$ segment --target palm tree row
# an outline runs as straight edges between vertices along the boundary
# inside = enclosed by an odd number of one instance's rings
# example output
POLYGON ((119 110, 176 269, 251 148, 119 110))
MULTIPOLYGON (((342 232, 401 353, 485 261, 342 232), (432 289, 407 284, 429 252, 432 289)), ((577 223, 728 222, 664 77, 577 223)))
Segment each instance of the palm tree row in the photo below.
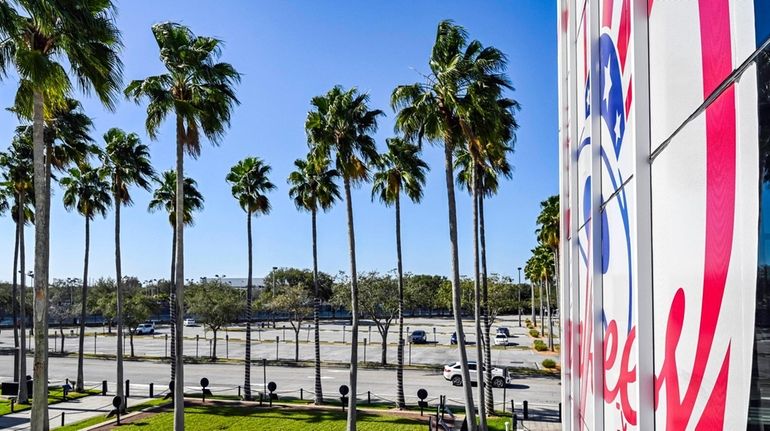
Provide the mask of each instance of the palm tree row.
POLYGON ((559 197, 555 195, 540 203, 541 211, 536 220, 538 225, 536 232, 538 244, 532 251, 532 256, 527 262, 524 269, 526 277, 532 282, 532 320, 536 327, 535 310, 535 298, 534 289, 536 284, 539 289, 539 300, 541 333, 548 333, 548 346, 550 350, 554 351, 553 332, 553 324, 551 304, 551 286, 554 287, 553 297, 558 297, 556 282, 558 278, 556 272, 556 265, 559 261, 558 250, 560 238, 559 217, 559 197), (544 322, 544 314, 548 314, 548 327, 547 331, 544 322), (543 294, 545 294, 545 305, 543 301, 543 294))

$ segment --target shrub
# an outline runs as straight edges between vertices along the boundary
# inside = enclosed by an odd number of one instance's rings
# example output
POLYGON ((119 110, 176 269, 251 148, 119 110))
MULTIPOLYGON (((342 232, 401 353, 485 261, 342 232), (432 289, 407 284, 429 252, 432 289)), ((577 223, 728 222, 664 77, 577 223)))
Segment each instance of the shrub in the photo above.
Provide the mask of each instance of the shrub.
POLYGON ((535 350, 540 351, 546 351, 548 348, 544 341, 538 339, 534 341, 534 346, 535 350))
POLYGON ((554 360, 550 359, 546 359, 542 361, 543 368, 552 369, 556 367, 556 363, 554 360))
POLYGON ((532 337, 537 338, 540 336, 540 335, 537 329, 530 329, 529 333, 532 337))

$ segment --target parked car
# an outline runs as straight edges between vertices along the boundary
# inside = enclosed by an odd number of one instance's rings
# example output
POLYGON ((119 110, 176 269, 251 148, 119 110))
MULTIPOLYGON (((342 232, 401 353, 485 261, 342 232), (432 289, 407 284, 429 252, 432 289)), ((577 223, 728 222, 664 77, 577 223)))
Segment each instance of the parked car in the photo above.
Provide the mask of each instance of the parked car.
POLYGON ((500 332, 498 332, 495 337, 494 340, 494 345, 499 346, 507 346, 508 344, 508 338, 504 333, 500 332))
POLYGON ((427 343, 427 335, 425 331, 421 330, 413 330, 410 336, 410 339, 411 343, 416 344, 423 344, 427 343))
POLYGON ((508 337, 512 336, 510 334, 509 328, 505 327, 498 327, 496 333, 499 334, 503 334, 507 337, 508 337))
POLYGON ((185 327, 192 327, 197 326, 197 324, 195 320, 191 318, 186 318, 188 319, 184 319, 184 323, 183 323, 185 327))
MULTIPOLYGON (((459 361, 455 363, 444 366, 443 375, 445 379, 449 381, 455 386, 462 386, 462 367, 459 361)), ((497 367, 492 367, 492 386, 496 388, 502 388, 510 383, 510 378, 505 370, 497 367)), ((468 369, 471 382, 473 383, 477 382, 477 363, 474 361, 468 361, 468 369)))
POLYGON ((143 323, 138 325, 135 331, 136 336, 137 335, 150 335, 154 334, 155 330, 154 325, 151 323, 143 323))

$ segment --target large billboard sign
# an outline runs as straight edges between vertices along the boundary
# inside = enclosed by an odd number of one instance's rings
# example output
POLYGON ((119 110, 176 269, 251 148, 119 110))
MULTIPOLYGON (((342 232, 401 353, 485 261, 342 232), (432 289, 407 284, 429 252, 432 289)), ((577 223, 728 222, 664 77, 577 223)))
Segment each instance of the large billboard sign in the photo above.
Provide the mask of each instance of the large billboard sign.
POLYGON ((770 219, 766 229, 762 216, 770 206, 770 154, 770 90, 767 40, 770 17, 768 0, 560 0, 559 5, 559 56, 560 174, 562 223, 560 275, 563 340, 563 395, 565 428, 579 430, 707 430, 770 429, 770 315, 770 289, 767 273, 770 245, 770 219))

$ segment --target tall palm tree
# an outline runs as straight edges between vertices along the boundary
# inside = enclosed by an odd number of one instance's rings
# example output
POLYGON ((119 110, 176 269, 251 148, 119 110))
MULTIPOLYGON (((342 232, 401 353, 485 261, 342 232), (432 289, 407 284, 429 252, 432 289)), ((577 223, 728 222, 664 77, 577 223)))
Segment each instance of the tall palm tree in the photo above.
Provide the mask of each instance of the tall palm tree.
POLYGON ((65 208, 69 210, 75 209, 85 220, 85 234, 84 261, 82 285, 78 361, 76 385, 76 391, 82 392, 84 388, 83 377, 83 363, 87 298, 90 242, 90 222, 98 215, 105 217, 108 209, 112 201, 109 192, 110 184, 107 178, 107 171, 95 168, 86 162, 77 167, 69 170, 69 175, 59 181, 64 190, 63 201, 65 208))
MULTIPOLYGON (((539 241, 550 249, 553 256, 554 268, 554 275, 558 269, 559 255, 560 232, 559 195, 553 195, 540 203, 541 211, 537 219, 537 223, 540 227, 537 230, 539 241)), ((550 300, 548 300, 549 310, 549 347, 553 351, 553 322, 550 310, 550 300)), ((558 276, 554 276, 554 296, 558 298, 558 276)), ((550 289, 547 289, 547 296, 550 297, 550 289)))
POLYGON ((269 214, 271 208, 267 193, 275 189, 274 184, 269 181, 268 176, 272 168, 259 158, 255 157, 247 157, 233 166, 226 177, 226 181, 231 184, 232 195, 238 200, 240 206, 247 214, 248 269, 247 288, 245 357, 244 392, 244 398, 248 400, 252 399, 250 374, 251 360, 251 327, 253 292, 252 283, 253 246, 252 241, 252 217, 261 214, 269 214))
MULTIPOLYGON (((161 124, 169 114, 174 114, 176 123, 176 142, 177 208, 184 208, 184 153, 196 158, 201 154, 200 137, 201 133, 214 145, 219 143, 230 123, 231 110, 238 102, 233 88, 240 80, 240 75, 229 63, 217 62, 221 54, 222 41, 212 37, 197 36, 187 27, 174 23, 155 24, 152 30, 160 51, 160 59, 168 73, 132 81, 125 90, 125 95, 138 103, 144 98, 148 99, 146 126, 149 136, 154 140, 161 124)), ((175 277, 176 303, 174 307, 176 347, 177 352, 183 352, 183 340, 184 234, 183 211, 177 211, 175 224, 176 236, 176 250, 175 277)), ((184 388, 183 355, 176 355, 175 361, 174 400, 174 430, 180 431, 184 430, 184 388)))
POLYGON ((291 186, 289 194, 298 209, 310 212, 311 218, 313 269, 314 307, 314 355, 315 375, 314 400, 317 405, 323 403, 321 375, 320 340, 320 309, 321 299, 319 294, 318 277, 317 230, 316 221, 318 210, 327 211, 332 207, 336 200, 340 199, 340 194, 335 179, 340 175, 337 171, 329 168, 330 160, 324 155, 310 151, 306 160, 297 159, 294 163, 296 170, 290 173, 287 181, 291 186))
POLYGON ((387 206, 393 205, 395 209, 396 251, 397 258, 398 288, 399 304, 398 308, 399 340, 397 358, 398 362, 397 373, 397 406, 401 409, 406 407, 403 384, 404 348, 403 319, 404 297, 404 286, 401 241, 401 233, 400 200, 402 191, 413 203, 419 203, 422 197, 426 171, 429 170, 428 166, 419 156, 420 148, 399 138, 392 138, 387 140, 388 151, 381 156, 377 171, 373 177, 372 199, 376 197, 387 206))
POLYGON ((63 64, 67 64, 79 87, 87 92, 93 91, 107 108, 114 108, 115 95, 121 80, 122 65, 118 53, 121 44, 120 35, 113 18, 114 7, 111 0, 81 0, 77 2, 43 2, 26 0, 12 2, 19 10, 14 9, 5 2, 0 10, 0 27, 6 35, 0 50, 0 68, 15 67, 20 79, 20 84, 15 103, 24 107, 22 114, 33 121, 35 196, 37 217, 35 227, 35 309, 40 311, 34 315, 35 324, 34 397, 37 401, 32 407, 31 426, 33 430, 48 428, 47 389, 48 373, 47 351, 47 329, 48 307, 47 287, 49 279, 49 240, 51 147, 44 143, 44 125, 46 113, 61 103, 73 86, 63 64))
POLYGON ((480 296, 477 309, 483 314, 483 328, 479 321, 476 325, 478 331, 482 331, 483 343, 477 344, 477 349, 483 345, 484 383, 478 386, 483 387, 486 411, 494 411, 494 403, 492 387, 491 340, 490 336, 491 326, 489 315, 485 225, 484 210, 484 199, 497 193, 501 177, 509 179, 512 175, 512 169, 507 158, 508 153, 513 151, 512 144, 515 139, 514 131, 519 127, 512 112, 518 108, 518 103, 510 99, 498 98, 496 94, 491 94, 486 107, 484 101, 476 101, 475 105, 484 108, 475 110, 469 125, 473 130, 474 144, 459 148, 456 152, 456 166, 459 170, 457 180, 460 186, 470 192, 474 202, 473 216, 474 231, 478 239, 474 241, 474 267, 477 271, 475 279, 475 296, 480 296))
MULTIPOLYGON (((489 88, 490 93, 499 95, 501 87, 509 86, 507 79, 502 73, 506 63, 505 57, 497 48, 483 47, 479 41, 468 41, 466 30, 450 21, 441 21, 438 26, 436 37, 429 62, 430 72, 424 82, 398 86, 391 95, 391 105, 397 111, 396 128, 402 131, 408 139, 443 143, 444 152, 450 238, 450 250, 452 271, 451 278, 454 316, 458 342, 459 359, 462 365, 464 382, 469 382, 470 377, 467 366, 467 356, 461 317, 461 294, 457 237, 457 224, 453 168, 453 151, 473 138, 467 125, 469 114, 473 112, 474 97, 468 97, 475 88, 489 88)), ((476 431, 476 425, 473 398, 470 384, 464 384, 466 417, 471 431, 476 431)), ((485 419, 482 414, 480 426, 486 427, 485 419)))
POLYGON ((123 280, 121 262, 120 229, 121 223, 121 206, 131 206, 133 201, 129 191, 130 186, 135 185, 146 190, 150 189, 155 173, 150 161, 149 148, 141 143, 140 139, 136 133, 127 133, 117 128, 111 128, 105 133, 104 138, 106 144, 104 156, 104 168, 109 176, 110 187, 113 197, 115 212, 115 254, 116 276, 117 336, 117 396, 122 398, 121 410, 125 410, 126 404, 123 388, 123 331, 124 327, 123 316, 123 280))
MULTIPOLYGON (((14 343, 16 349, 14 360, 14 380, 20 383, 19 376, 26 376, 26 353, 27 349, 25 333, 26 325, 26 283, 24 227, 30 222, 34 222, 34 214, 32 208, 34 204, 33 181, 33 155, 32 142, 17 134, 14 138, 9 152, 0 155, 0 164, 3 168, 3 188, 6 195, 12 195, 13 202, 12 210, 12 218, 15 224, 15 242, 12 284, 12 294, 13 302, 12 311, 14 322, 14 343), (21 275, 19 284, 16 280, 21 275)), ((26 404, 29 400, 26 385, 20 385, 17 397, 17 402, 26 404)))
POLYGON ((524 268, 525 278, 530 280, 531 300, 531 320, 534 327, 537 327, 537 320, 535 316, 535 283, 539 281, 540 275, 539 263, 535 257, 535 249, 531 250, 533 255, 527 261, 524 268))
POLYGON ((352 320, 351 331, 350 392, 347 420, 347 431, 356 430, 356 405, 358 342, 358 293, 355 248, 355 239, 351 190, 351 186, 368 179, 368 165, 377 160, 378 156, 374 140, 370 135, 377 131, 377 117, 384 114, 379 110, 369 110, 369 95, 358 92, 356 88, 345 90, 340 86, 335 86, 327 94, 315 97, 311 100, 312 110, 308 113, 305 125, 309 143, 318 151, 330 157, 333 153, 336 168, 343 180, 346 204, 351 275, 351 314, 352 320))
MULTIPOLYGON (((169 303, 171 330, 170 354, 171 360, 171 381, 175 380, 176 335, 175 326, 175 291, 172 286, 175 278, 176 238, 175 224, 176 220, 176 172, 172 170, 163 171, 161 178, 157 181, 158 187, 154 190, 152 198, 148 206, 149 211, 165 210, 169 216, 169 222, 172 227, 172 240, 171 269, 169 281, 169 303)), ((197 188, 197 182, 191 178, 185 178, 183 187, 184 191, 183 219, 185 225, 193 225, 193 212, 202 210, 204 200, 202 195, 197 188)))

